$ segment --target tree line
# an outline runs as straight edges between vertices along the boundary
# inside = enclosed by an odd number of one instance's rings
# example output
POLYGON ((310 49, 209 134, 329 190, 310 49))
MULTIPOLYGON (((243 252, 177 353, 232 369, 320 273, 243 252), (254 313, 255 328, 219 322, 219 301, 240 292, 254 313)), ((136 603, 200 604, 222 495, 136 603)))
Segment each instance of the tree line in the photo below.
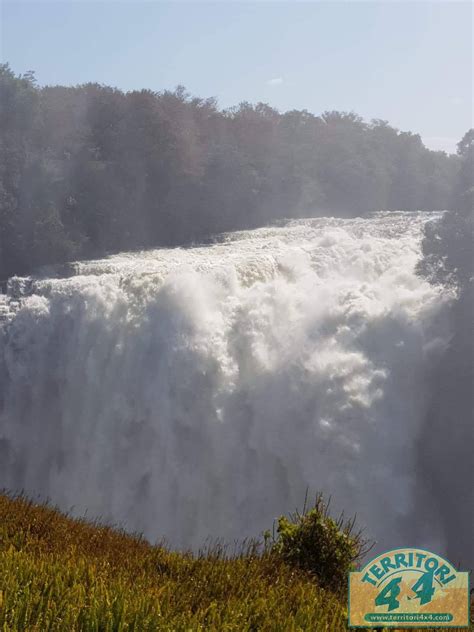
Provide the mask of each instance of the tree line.
POLYGON ((453 208, 462 158, 428 150, 416 134, 399 131, 381 119, 367 122, 353 113, 331 111, 318 116, 303 110, 280 113, 264 103, 253 105, 246 102, 227 110, 220 110, 215 100, 191 97, 183 88, 158 93, 147 90, 127 92, 97 84, 39 87, 32 72, 17 76, 5 63, 0 69, 0 280, 14 274, 25 274, 44 264, 101 256, 108 252, 198 241, 213 233, 262 225, 281 218, 321 215, 359 215, 382 209, 424 210, 453 208))

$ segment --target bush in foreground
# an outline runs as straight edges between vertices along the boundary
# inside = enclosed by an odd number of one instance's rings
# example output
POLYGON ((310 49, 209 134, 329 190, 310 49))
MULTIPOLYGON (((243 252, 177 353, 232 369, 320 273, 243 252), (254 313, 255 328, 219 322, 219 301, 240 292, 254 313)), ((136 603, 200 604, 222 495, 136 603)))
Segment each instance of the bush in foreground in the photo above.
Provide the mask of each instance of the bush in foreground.
MULTIPOLYGON (((316 577, 321 585, 335 591, 343 591, 347 588, 348 573, 356 569, 356 564, 372 547, 362 536, 361 532, 355 530, 355 519, 345 521, 343 514, 336 520, 329 515, 329 505, 320 493, 316 498, 314 505, 310 510, 306 510, 306 501, 302 513, 297 511, 289 517, 281 516, 278 521, 277 538, 273 537, 272 551, 278 555, 285 563, 308 572, 316 577)), ((269 536, 268 531, 266 535, 267 541, 269 536)))

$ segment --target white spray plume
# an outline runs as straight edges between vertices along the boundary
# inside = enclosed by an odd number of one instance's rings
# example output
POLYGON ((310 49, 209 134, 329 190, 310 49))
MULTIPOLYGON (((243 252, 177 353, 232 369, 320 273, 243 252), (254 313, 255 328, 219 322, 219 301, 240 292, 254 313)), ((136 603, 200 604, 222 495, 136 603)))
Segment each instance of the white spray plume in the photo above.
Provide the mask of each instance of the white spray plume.
POLYGON ((381 213, 371 218, 298 220, 282 226, 232 234, 214 245, 113 256, 103 260, 76 264, 73 277, 12 280, 10 297, 3 297, 3 323, 0 327, 0 486, 43 496, 78 514, 98 515, 155 539, 164 537, 176 547, 198 546, 207 537, 242 538, 270 527, 275 516, 301 506, 307 489, 332 494, 334 510, 354 514, 382 548, 421 544, 443 551, 443 532, 429 517, 429 502, 420 492, 416 474, 416 444, 422 437, 427 398, 426 374, 450 335, 444 314, 451 296, 414 274, 426 214, 381 213))

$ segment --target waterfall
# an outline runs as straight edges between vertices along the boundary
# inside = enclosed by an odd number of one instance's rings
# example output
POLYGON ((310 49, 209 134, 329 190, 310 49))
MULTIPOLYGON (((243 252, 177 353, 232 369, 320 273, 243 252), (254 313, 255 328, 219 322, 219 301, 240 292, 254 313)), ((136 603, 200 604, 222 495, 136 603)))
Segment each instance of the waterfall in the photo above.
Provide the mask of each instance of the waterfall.
POLYGON ((154 540, 165 538, 175 547, 198 547, 208 536, 232 540, 262 533, 278 515, 301 507, 307 490, 331 495, 334 512, 356 513, 359 523, 381 548, 422 545, 443 554, 444 535, 417 473, 417 447, 425 434, 424 418, 429 396, 428 376, 450 336, 446 314, 451 295, 445 288, 434 286, 416 274, 424 223, 437 220, 434 214, 382 212, 368 218, 322 218, 292 221, 283 225, 229 234, 209 245, 120 254, 100 260, 70 264, 67 271, 49 270, 28 279, 10 278, 7 295, 0 295, 0 487, 46 498, 77 515, 98 516, 154 540))

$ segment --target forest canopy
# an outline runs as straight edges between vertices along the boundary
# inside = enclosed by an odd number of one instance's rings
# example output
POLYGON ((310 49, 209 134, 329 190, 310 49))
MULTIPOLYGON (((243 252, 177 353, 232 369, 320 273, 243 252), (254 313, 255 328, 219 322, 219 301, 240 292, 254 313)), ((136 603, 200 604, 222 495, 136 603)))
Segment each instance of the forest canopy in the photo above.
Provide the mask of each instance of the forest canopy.
POLYGON ((227 110, 220 110, 215 100, 191 97, 182 87, 157 93, 149 90, 127 92, 94 83, 73 87, 38 87, 33 73, 16 76, 6 63, 0 69, 0 281, 14 274, 26 274, 41 265, 103 255, 108 252, 199 241, 218 232, 262 225, 281 218, 326 215, 363 215, 380 209, 427 210, 452 208, 456 201, 456 190, 462 169, 461 157, 428 150, 417 134, 399 131, 381 119, 367 122, 352 112, 326 112, 319 116, 304 110, 280 113, 265 103, 244 103, 227 110))

